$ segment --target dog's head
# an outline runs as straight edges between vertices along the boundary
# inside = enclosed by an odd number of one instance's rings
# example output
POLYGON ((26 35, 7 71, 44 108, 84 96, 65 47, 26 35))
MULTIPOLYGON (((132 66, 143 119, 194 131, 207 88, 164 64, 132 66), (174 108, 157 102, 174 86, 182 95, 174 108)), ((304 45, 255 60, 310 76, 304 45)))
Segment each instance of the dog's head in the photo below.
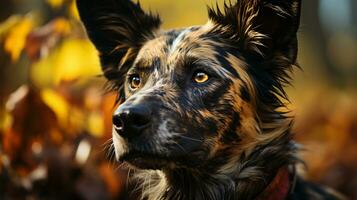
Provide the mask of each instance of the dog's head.
POLYGON ((300 0, 239 0, 233 4, 226 4, 223 11, 216 9, 209 9, 209 21, 205 25, 167 31, 160 30, 160 20, 157 16, 145 13, 139 5, 127 0, 77 0, 79 12, 89 37, 99 51, 103 72, 107 79, 115 85, 122 102, 113 115, 113 140, 117 157, 140 168, 199 168, 208 164, 221 167, 231 161, 233 157, 245 156, 257 146, 279 136, 289 124, 280 108, 284 106, 281 100, 286 95, 282 89, 289 79, 288 71, 296 64, 297 46, 297 31, 299 24, 300 0))

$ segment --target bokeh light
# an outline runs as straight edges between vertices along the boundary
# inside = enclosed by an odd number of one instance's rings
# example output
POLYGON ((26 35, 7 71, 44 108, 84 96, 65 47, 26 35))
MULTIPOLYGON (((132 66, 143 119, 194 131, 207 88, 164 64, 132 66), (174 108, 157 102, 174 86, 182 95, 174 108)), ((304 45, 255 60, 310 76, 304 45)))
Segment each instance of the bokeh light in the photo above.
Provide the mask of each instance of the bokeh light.
MULTIPOLYGON (((115 92, 107 93, 105 89, 105 81, 101 74, 97 53, 85 35, 73 0, 0 0, 0 199, 35 199, 56 197, 64 200, 72 197, 80 199, 128 199, 125 187, 127 179, 127 171, 118 167, 111 150, 111 115, 116 97, 115 92)), ((303 0, 302 24, 299 33, 299 63, 302 70, 296 69, 292 86, 287 88, 291 101, 290 107, 297 118, 294 128, 297 140, 307 149, 301 152, 301 157, 307 162, 308 170, 303 172, 307 179, 333 187, 352 199, 357 199, 357 77, 357 1, 353 0, 303 0)), ((178 1, 156 0, 140 0, 145 9, 160 13, 164 21, 164 28, 171 28, 196 25, 205 23, 207 19, 206 6, 214 4, 215 0, 182 0, 178 1)), ((224 2, 219 0, 220 5, 224 2)))

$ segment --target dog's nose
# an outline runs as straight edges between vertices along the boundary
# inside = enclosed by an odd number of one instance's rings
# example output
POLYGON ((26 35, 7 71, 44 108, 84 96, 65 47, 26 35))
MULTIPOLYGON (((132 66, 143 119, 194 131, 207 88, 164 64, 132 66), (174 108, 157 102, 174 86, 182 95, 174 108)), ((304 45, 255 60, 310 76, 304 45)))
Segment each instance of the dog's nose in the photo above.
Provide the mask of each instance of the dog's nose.
POLYGON ((113 123, 118 133, 119 134, 125 138, 130 138, 136 136, 142 132, 145 128, 147 128, 150 123, 151 119, 151 111, 147 106, 143 105, 139 105, 125 106, 123 105, 119 107, 119 109, 114 113, 113 118, 113 123))

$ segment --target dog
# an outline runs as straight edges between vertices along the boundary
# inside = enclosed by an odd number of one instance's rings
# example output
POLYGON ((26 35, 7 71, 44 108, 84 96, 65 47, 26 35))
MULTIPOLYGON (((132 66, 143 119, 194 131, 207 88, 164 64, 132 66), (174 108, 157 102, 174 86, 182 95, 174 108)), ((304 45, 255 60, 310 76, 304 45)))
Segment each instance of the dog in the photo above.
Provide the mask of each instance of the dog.
POLYGON ((290 81, 291 72, 297 65, 297 52, 298 48, 297 35, 300 20, 301 0, 237 0, 225 3, 223 8, 208 8, 209 21, 205 25, 165 31, 160 29, 161 20, 158 15, 144 12, 140 5, 129 0, 76 0, 79 13, 89 38, 98 50, 103 73, 118 94, 120 104, 113 115, 113 141, 117 159, 124 162, 137 169, 143 190, 142 198, 150 200, 235 200, 266 199, 270 200, 289 199, 344 199, 340 195, 330 190, 303 180, 296 172, 295 167, 300 161, 296 154, 299 148, 293 140, 291 128, 293 121, 285 104, 287 96, 283 89, 290 81))

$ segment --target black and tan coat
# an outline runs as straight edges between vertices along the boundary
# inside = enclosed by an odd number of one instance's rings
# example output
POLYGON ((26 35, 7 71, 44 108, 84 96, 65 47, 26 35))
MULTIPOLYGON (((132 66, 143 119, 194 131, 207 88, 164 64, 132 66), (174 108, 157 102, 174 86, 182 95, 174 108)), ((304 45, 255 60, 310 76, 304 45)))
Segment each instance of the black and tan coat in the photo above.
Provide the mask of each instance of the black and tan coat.
POLYGON ((117 158, 128 163, 139 170, 137 177, 142 178, 143 198, 151 200, 162 199, 192 200, 253 199, 272 199, 276 198, 289 199, 336 199, 332 192, 303 181, 294 172, 294 166, 298 161, 296 156, 297 146, 291 138, 292 118, 287 116, 288 111, 284 103, 287 98, 283 88, 290 80, 289 74, 296 64, 297 50, 297 33, 299 26, 301 0, 241 0, 225 4, 223 9, 208 9, 209 19, 205 25, 166 31, 160 29, 160 20, 158 16, 144 12, 139 5, 127 0, 77 0, 79 12, 89 37, 99 52, 103 71, 105 76, 118 92, 121 104, 115 112, 113 118, 113 140, 117 158), (287 172, 285 176, 280 176, 282 170, 287 172), (271 196, 276 189, 278 196, 271 196))

